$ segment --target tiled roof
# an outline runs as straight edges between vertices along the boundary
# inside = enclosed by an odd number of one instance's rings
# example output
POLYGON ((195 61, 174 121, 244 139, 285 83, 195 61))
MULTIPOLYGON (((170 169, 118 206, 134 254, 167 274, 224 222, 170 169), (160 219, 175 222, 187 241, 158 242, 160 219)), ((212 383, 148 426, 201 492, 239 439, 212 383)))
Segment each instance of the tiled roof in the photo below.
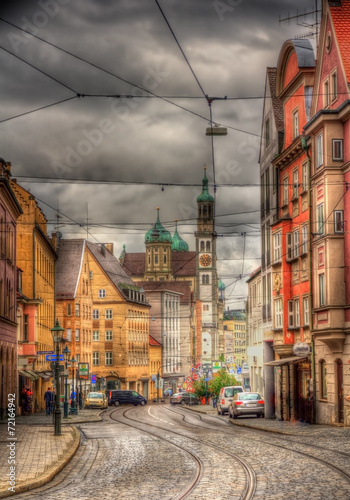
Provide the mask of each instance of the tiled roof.
POLYGON ((129 285, 133 288, 134 283, 129 277, 121 265, 116 257, 110 253, 108 249, 102 244, 98 244, 90 242, 86 242, 87 247, 112 282, 121 293, 125 286, 125 285, 129 285))
POLYGON ((149 345, 152 346, 162 347, 162 344, 161 344, 155 339, 150 335, 149 336, 149 345))
POLYGON ((61 239, 59 242, 59 246, 57 250, 58 258, 56 262, 56 283, 55 281, 56 295, 57 299, 74 299, 80 275, 82 259, 83 257, 85 240, 81 239, 77 240, 73 239, 61 239))
MULTIPOLYGON (((186 252, 174 252, 172 254, 172 271, 174 276, 196 276, 196 252, 192 251, 186 252)), ((130 253, 126 252, 124 257, 123 268, 128 275, 129 276, 143 276, 145 271, 145 253, 130 253)))
POLYGON ((277 68, 275 67, 267 67, 267 74, 270 86, 271 95, 272 99, 272 104, 277 131, 282 131, 284 128, 283 104, 282 100, 276 97, 276 90, 277 68))
POLYGON ((346 0, 341 2, 341 7, 330 7, 330 10, 337 39, 343 63, 347 80, 347 82, 350 82, 350 49, 349 51, 350 43, 350 1, 346 0))

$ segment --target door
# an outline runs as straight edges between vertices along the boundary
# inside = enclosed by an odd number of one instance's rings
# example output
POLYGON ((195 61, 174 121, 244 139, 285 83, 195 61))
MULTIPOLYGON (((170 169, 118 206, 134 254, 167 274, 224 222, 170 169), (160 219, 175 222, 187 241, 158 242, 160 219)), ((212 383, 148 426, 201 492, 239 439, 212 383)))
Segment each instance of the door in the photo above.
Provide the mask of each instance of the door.
POLYGON ((343 364, 342 360, 337 359, 337 384, 338 406, 338 422, 343 424, 344 420, 344 408, 343 387, 343 364))

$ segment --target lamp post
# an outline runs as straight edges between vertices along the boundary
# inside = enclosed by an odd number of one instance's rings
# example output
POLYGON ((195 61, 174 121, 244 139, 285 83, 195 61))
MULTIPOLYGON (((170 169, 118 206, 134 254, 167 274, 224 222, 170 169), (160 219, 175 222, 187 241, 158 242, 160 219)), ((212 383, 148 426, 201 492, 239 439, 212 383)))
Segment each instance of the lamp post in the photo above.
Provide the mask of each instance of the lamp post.
POLYGON ((76 412, 75 402, 74 391, 74 373, 75 369, 74 364, 75 364, 77 360, 73 357, 71 360, 72 370, 72 390, 71 407, 71 412, 74 413, 76 412))
POLYGON ((55 375, 56 383, 55 406, 54 415, 54 435, 61 436, 61 420, 60 397, 60 376, 59 353, 59 345, 62 340, 64 330, 59 324, 58 318, 56 319, 55 326, 51 329, 54 345, 56 348, 55 375))
POLYGON ((67 345, 63 350, 63 353, 65 365, 65 385, 64 404, 64 418, 68 418, 68 398, 67 389, 68 369, 68 364, 70 352, 67 345))

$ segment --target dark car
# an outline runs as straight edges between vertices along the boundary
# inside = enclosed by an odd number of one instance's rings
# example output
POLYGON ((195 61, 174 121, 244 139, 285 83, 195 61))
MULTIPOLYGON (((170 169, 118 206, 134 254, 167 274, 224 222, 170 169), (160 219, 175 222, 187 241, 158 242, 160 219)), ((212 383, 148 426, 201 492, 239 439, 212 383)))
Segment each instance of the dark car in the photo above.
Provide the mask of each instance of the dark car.
POLYGON ((244 392, 242 393, 237 393, 233 398, 228 407, 229 416, 234 419, 242 415, 255 415, 258 417, 264 417, 264 401, 260 394, 255 392, 244 392))
POLYGON ((177 393, 172 395, 170 398, 170 404, 172 405, 179 404, 184 405, 188 404, 189 405, 200 404, 200 399, 195 396, 191 393, 181 392, 182 393, 177 393))
POLYGON ((109 393, 109 398, 108 405, 111 406, 113 405, 118 406, 122 404, 132 404, 136 406, 139 405, 143 406, 147 403, 147 399, 143 396, 138 393, 138 392, 130 390, 111 390, 109 393))

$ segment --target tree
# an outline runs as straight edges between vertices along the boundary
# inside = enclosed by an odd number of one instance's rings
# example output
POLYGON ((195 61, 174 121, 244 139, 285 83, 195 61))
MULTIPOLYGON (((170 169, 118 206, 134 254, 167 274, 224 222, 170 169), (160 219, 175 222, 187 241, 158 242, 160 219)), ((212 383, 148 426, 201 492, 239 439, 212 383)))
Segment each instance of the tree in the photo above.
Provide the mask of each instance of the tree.
POLYGON ((194 392, 195 396, 199 398, 206 397, 207 393, 207 382, 206 382, 204 377, 201 377, 200 379, 193 382, 193 384, 194 392))
POLYGON ((218 397, 221 389, 223 387, 231 386, 240 385, 233 375, 228 374, 225 369, 221 369, 215 377, 209 381, 208 386, 208 391, 213 395, 217 397, 218 397))

